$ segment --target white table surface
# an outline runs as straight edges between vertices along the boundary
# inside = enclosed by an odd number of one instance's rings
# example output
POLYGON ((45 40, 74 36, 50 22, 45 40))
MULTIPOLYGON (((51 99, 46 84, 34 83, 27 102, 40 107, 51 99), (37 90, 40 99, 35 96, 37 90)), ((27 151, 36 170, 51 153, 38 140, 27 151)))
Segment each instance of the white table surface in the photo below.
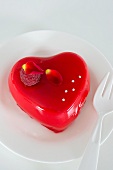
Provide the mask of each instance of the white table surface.
MULTIPOLYGON (((22 33, 37 30, 55 30, 62 31, 76 35, 88 41, 98 48, 106 57, 110 62, 113 67, 113 0, 28 0, 0 0, 0 44, 22 33)), ((36 169, 45 170, 60 170, 65 169, 75 170, 74 165, 74 161, 69 163, 61 164, 43 164, 29 161, 18 156, 12 153, 2 146, 0 144, 0 169, 7 170, 38 170, 36 169)), ((98 170, 107 170, 105 169, 112 170, 113 168, 113 161, 110 160, 113 156, 113 132, 108 139, 101 147, 98 168, 98 170)))

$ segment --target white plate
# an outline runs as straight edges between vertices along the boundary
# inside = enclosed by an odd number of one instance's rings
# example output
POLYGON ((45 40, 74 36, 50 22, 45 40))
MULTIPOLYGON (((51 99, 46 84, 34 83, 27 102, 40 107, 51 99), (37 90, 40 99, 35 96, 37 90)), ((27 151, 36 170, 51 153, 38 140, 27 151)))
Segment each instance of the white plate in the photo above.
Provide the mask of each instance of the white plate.
MULTIPOLYGON (((36 31, 34 32, 27 33, 17 37, 3 45, 0 49, 1 62, 0 63, 0 140, 3 145, 15 153, 26 158, 34 161, 43 162, 63 162, 70 161, 74 159, 78 161, 82 155, 87 143, 90 134, 96 122, 97 118, 97 114, 94 109, 92 104, 94 93, 102 78, 108 71, 112 72, 112 69, 110 65, 101 53, 94 47, 85 41, 79 38, 65 33, 52 31, 36 31), (63 51, 72 51, 77 53, 81 55, 85 60, 88 65, 90 73, 91 81, 91 90, 87 99, 86 103, 77 119, 73 123, 70 127, 63 132, 56 134, 50 131, 31 118, 26 114, 18 107, 10 94, 7 81, 9 72, 14 63, 19 59, 28 55, 43 56, 50 56, 63 51)), ((103 134, 103 139, 105 139, 107 133, 103 134)))

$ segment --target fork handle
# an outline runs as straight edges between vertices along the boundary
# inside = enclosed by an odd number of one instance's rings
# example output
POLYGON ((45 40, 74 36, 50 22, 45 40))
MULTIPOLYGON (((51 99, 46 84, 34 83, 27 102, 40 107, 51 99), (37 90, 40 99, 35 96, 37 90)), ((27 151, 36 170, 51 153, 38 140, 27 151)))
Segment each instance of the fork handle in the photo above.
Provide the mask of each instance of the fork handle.
POLYGON ((93 133, 91 138, 89 140, 88 144, 86 148, 82 159, 79 167, 78 170, 95 170, 97 169, 98 161, 100 147, 101 131, 103 119, 102 117, 100 118, 99 118, 93 133))

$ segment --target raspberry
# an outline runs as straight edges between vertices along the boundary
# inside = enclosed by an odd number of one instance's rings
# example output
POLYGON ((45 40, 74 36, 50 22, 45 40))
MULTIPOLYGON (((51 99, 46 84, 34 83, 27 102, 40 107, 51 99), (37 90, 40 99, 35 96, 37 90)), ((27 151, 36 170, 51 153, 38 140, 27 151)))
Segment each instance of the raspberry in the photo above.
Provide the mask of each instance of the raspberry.
POLYGON ((22 68, 20 71, 20 78, 23 83, 27 86, 32 86, 40 82, 41 74, 34 74, 36 73, 32 74, 26 74, 24 70, 22 68))

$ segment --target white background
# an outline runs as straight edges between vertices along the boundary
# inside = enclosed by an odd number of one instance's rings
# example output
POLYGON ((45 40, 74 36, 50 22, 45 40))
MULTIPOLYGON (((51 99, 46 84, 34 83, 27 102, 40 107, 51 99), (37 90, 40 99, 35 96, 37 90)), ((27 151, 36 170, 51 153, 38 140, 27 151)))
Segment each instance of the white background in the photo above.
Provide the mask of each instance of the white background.
MULTIPOLYGON (((99 49, 105 56, 113 66, 113 0, 0 0, 0 44, 16 36, 26 32, 37 30, 55 30, 62 31, 76 35, 88 41, 99 49)), ((36 169, 45 170, 60 170, 65 169, 75 170, 74 165, 74 161, 69 163, 54 165, 56 164, 50 164, 50 165, 32 162, 19 157, 15 155, 2 146, 0 146, 0 169, 7 170, 38 170, 36 169)), ((109 138, 102 146, 100 152, 100 156, 99 161, 98 170, 107 170, 105 169, 112 170, 113 168, 113 162, 111 159, 113 156, 113 133, 109 138)))

